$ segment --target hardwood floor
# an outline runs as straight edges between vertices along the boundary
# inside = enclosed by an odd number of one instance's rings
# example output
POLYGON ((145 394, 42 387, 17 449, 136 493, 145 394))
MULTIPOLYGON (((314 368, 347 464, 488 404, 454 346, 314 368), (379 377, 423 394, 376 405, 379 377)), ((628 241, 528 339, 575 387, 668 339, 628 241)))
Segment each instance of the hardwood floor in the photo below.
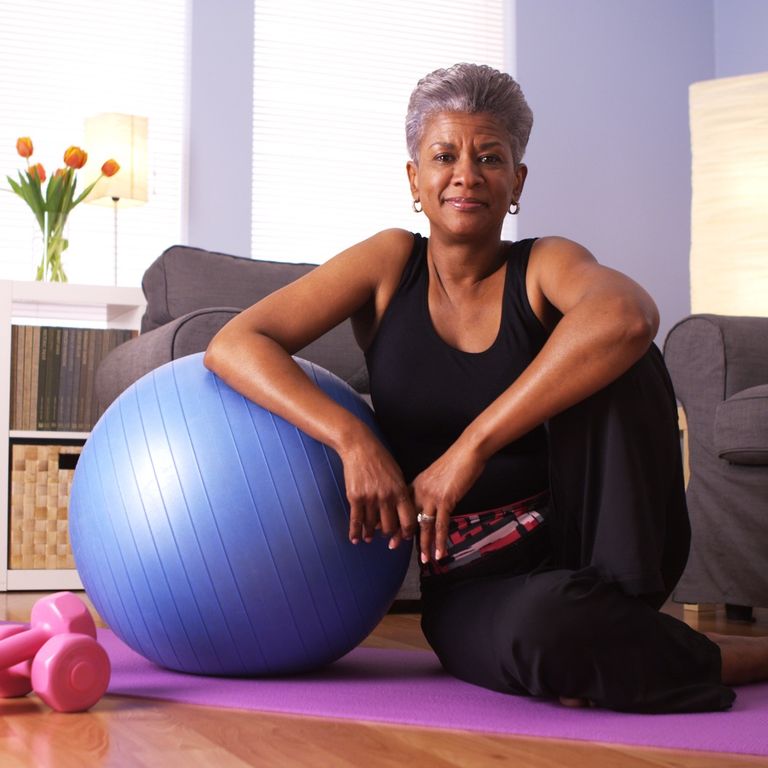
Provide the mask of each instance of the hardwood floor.
MULTIPOLYGON (((226 768, 242 766, 326 766, 334 768, 374 768, 414 764, 422 768, 468 768, 507 765, 553 768, 557 766, 600 768, 716 768, 768 765, 768 759, 697 752, 661 750, 561 740, 506 737, 465 732, 258 713, 107 696, 88 713, 69 715, 52 712, 33 695, 22 699, 0 700, 0 767, 5 768, 89 768, 94 765, 115 768, 226 768)), ((426 649, 416 614, 390 614, 364 643, 370 647, 426 649)), ((749 626, 726 621, 721 610, 715 614, 701 616, 685 611, 685 620, 700 630, 744 634, 768 635, 768 611, 757 611, 757 622, 749 626)), ((28 621, 30 608, 40 594, 30 593, 0 593, 0 620, 28 621)), ((671 605, 665 609, 681 618, 682 607, 671 605)))

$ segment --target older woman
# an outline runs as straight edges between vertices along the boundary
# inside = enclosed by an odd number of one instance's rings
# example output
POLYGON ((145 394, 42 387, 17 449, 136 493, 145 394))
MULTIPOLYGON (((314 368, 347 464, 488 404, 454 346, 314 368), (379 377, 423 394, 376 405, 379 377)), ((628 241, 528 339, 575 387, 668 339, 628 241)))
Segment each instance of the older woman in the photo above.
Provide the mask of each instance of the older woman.
POLYGON ((371 236, 240 314, 217 335, 206 354, 206 364, 237 390, 336 450, 342 460, 350 514, 350 539, 355 545, 382 532, 393 547, 417 534, 422 558, 423 631, 448 672, 494 690, 637 711, 686 711, 727 708, 735 695, 726 685, 761 676, 768 658, 764 645, 718 644, 658 610, 684 569, 689 538, 673 392, 658 350, 651 344, 658 325, 657 309, 648 294, 628 277, 600 265, 581 245, 555 236, 509 243, 500 239, 504 217, 518 212, 527 170, 521 162, 533 117, 515 80, 486 66, 460 64, 422 78, 412 95, 407 116, 408 174, 415 210, 424 212, 430 223, 429 238, 394 228, 371 236), (362 423, 319 390, 294 363, 290 355, 349 317, 368 364, 373 404, 392 453, 362 423))

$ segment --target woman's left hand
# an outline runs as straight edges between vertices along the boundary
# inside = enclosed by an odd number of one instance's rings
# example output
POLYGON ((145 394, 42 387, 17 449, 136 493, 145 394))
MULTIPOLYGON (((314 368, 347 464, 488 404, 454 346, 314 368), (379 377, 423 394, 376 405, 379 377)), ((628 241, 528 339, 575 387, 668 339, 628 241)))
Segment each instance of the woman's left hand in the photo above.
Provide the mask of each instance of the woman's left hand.
POLYGON ((434 554, 436 561, 445 556, 450 516, 456 505, 470 489, 483 471, 485 462, 473 451, 464 447, 457 441, 443 455, 414 479, 411 486, 414 503, 417 511, 427 518, 420 525, 420 546, 422 563, 428 563, 434 554))

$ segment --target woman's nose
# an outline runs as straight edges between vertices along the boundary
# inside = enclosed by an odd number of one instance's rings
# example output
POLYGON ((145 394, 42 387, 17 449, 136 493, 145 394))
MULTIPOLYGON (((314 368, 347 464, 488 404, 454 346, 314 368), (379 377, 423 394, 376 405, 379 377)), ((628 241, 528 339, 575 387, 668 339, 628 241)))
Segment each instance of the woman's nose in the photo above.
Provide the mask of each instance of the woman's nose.
POLYGON ((454 184, 463 184, 471 187, 482 181, 482 177, 479 164, 473 158, 467 157, 463 157, 458 159, 454 167, 454 184))

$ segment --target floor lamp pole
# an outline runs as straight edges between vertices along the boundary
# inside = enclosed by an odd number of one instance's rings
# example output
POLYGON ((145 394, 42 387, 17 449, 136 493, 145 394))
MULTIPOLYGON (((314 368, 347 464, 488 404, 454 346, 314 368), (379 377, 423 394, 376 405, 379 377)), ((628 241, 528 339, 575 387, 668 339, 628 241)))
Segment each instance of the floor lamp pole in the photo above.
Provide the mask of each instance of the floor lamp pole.
POLYGON ((114 285, 117 286, 118 282, 118 214, 118 207, 119 197, 112 197, 114 217, 114 285))

